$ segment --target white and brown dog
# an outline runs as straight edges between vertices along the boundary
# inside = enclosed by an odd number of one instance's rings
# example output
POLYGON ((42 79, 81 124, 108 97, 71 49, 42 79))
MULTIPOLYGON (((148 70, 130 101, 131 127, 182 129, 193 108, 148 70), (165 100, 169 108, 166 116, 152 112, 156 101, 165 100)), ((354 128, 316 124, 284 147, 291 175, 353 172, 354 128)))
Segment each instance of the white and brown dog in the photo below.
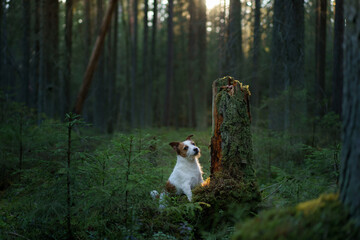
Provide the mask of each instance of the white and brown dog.
MULTIPOLYGON (((166 184, 165 189, 167 193, 185 194, 190 202, 192 199, 192 191, 191 191, 194 187, 203 183, 202 170, 198 159, 201 155, 200 148, 195 145, 194 141, 190 140, 193 135, 189 135, 184 142, 171 142, 169 145, 176 151, 177 155, 177 161, 175 166, 166 184)), ((166 193, 160 194, 155 190, 150 193, 153 198, 160 198, 160 208, 162 208, 162 202, 166 193)))

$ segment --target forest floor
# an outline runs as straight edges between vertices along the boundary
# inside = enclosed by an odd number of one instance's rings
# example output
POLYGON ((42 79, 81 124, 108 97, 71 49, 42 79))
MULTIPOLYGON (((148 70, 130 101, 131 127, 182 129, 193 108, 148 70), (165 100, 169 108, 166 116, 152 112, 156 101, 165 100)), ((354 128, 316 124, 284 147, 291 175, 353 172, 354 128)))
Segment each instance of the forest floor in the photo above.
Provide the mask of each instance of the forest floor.
MULTIPOLYGON (((193 139, 201 149, 202 155, 200 160, 204 173, 204 179, 209 178, 210 163, 209 144, 211 136, 211 129, 204 130, 159 128, 155 129, 137 130, 131 133, 116 133, 111 136, 95 134, 93 128, 80 122, 74 123, 71 142, 71 166, 67 166, 68 136, 68 124, 46 119, 39 125, 24 121, 20 133, 17 121, 1 123, 1 146, 0 239, 16 239, 17 235, 29 239, 65 239, 68 233, 67 222, 70 215, 71 229, 74 239, 194 239, 198 238, 211 239, 229 239, 234 230, 234 224, 227 225, 209 232, 197 232, 196 214, 202 207, 201 203, 190 203, 180 200, 160 214, 157 209, 157 203, 151 199, 149 192, 154 189, 161 191, 176 162, 176 155, 168 144, 173 141, 183 141, 189 134, 194 134, 193 139), (70 197, 70 205, 66 199, 70 197)), ((291 144, 288 138, 283 135, 273 135, 263 128, 252 128, 255 166, 262 198, 260 212, 267 209, 288 207, 317 197, 323 193, 333 193, 337 191, 337 184, 340 146, 334 145, 312 147, 303 143, 291 144)), ((234 222, 240 221, 235 212, 231 214, 234 222)))

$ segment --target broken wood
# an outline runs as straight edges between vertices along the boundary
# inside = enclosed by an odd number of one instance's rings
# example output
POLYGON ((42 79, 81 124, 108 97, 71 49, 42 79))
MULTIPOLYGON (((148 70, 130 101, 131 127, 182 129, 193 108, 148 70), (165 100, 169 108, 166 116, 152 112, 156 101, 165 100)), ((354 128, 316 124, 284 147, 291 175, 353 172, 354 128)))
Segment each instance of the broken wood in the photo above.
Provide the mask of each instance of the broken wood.
POLYGON ((261 200, 261 196, 256 182, 255 173, 253 167, 253 159, 252 138, 250 130, 250 121, 251 119, 249 101, 250 92, 248 86, 243 86, 239 81, 235 80, 231 77, 224 77, 214 81, 212 86, 213 94, 212 135, 210 148, 211 156, 211 160, 210 177, 200 186, 196 187, 193 191, 193 201, 207 203, 210 207, 204 209, 199 216, 201 227, 208 230, 216 227, 219 223, 228 221, 227 216, 219 217, 219 211, 226 212, 233 211, 233 207, 242 209, 244 216, 252 214, 257 211, 258 204, 261 200))
POLYGON ((89 89, 91 84, 93 75, 95 71, 97 64, 103 48, 106 34, 110 26, 111 18, 116 6, 117 0, 111 0, 108 8, 102 23, 99 34, 98 34, 94 48, 86 70, 82 84, 79 91, 76 103, 74 109, 74 113, 81 114, 83 107, 84 102, 88 94, 89 89))
POLYGON ((248 174, 253 175, 252 164, 253 159, 252 154, 252 143, 250 129, 251 116, 250 112, 249 97, 251 95, 248 86, 244 86, 239 81, 235 80, 231 77, 224 77, 213 82, 213 114, 212 118, 213 126, 213 135, 211 139, 211 175, 223 169, 223 170, 232 174, 242 174, 243 170, 249 169, 248 174))

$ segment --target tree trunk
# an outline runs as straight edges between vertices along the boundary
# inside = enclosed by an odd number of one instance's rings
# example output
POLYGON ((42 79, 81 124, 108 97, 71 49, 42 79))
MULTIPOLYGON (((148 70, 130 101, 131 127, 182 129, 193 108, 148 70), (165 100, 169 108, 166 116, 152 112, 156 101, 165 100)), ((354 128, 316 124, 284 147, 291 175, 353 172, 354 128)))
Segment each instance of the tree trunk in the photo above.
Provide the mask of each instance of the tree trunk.
POLYGON ((110 25, 112 13, 113 13, 116 5, 117 0, 111 0, 107 11, 103 20, 99 34, 97 37, 95 45, 85 73, 83 81, 78 94, 77 99, 74 110, 76 114, 81 114, 83 107, 84 102, 87 96, 91 83, 93 75, 101 53, 103 47, 106 34, 110 25))
POLYGON ((138 36, 137 32, 138 26, 137 22, 138 16, 138 1, 136 0, 132 0, 133 14, 131 22, 131 34, 132 38, 131 59, 131 125, 133 128, 137 126, 138 122, 137 115, 136 116, 137 110, 136 112, 137 104, 136 105, 137 98, 136 93, 137 93, 136 89, 135 89, 137 85, 137 54, 138 36))
POLYGON ((344 0, 336 0, 335 11, 334 35, 334 46, 333 53, 334 51, 333 68, 333 82, 332 110, 341 117, 342 106, 343 92, 343 85, 343 51, 344 29, 345 25, 344 16, 344 0))
POLYGON ((0 0, 0 88, 4 89, 3 88, 5 85, 3 74, 4 57, 3 48, 4 50, 3 41, 3 19, 5 16, 3 2, 3 0, 0 0))
POLYGON ((40 123, 42 118, 41 116, 45 111, 45 75, 46 69, 45 71, 46 66, 45 61, 45 56, 47 53, 45 45, 45 39, 46 35, 45 34, 45 9, 44 11, 45 5, 45 1, 43 0, 39 0, 39 34, 38 38, 39 44, 39 70, 38 91, 37 105, 38 115, 38 123, 40 123))
POLYGON ((92 33, 91 29, 91 0, 84 0, 85 2, 85 12, 84 16, 85 32, 85 61, 86 59, 85 63, 87 64, 90 57, 91 51, 91 41, 92 43, 91 37, 92 33))
POLYGON ((325 72, 326 50, 326 29, 327 7, 327 0, 316 0, 316 38, 315 47, 316 69, 316 88, 315 86, 316 94, 316 107, 315 111, 316 115, 320 115, 320 116, 324 115, 326 111, 324 101, 326 97, 325 88, 325 72))
POLYGON ((292 1, 280 0, 275 0, 274 6, 272 56, 272 75, 269 92, 270 96, 269 111, 269 128, 272 130, 288 130, 292 131, 299 128, 300 115, 305 113, 305 105, 301 97, 294 97, 299 95, 305 86, 304 81, 304 0, 296 0, 292 1))
POLYGON ((226 60, 227 56, 225 44, 226 32, 226 8, 227 8, 226 4, 226 0, 223 0, 223 3, 220 2, 220 17, 219 15, 220 20, 220 24, 219 41, 219 76, 229 75, 228 71, 227 73, 226 60))
POLYGON ((252 105, 258 107, 259 107, 260 99, 260 94, 259 96, 261 84, 259 82, 259 73, 260 69, 259 64, 260 47, 261 39, 260 23, 261 13, 260 11, 261 7, 261 0, 255 0, 254 21, 254 28, 253 49, 253 64, 252 68, 253 90, 252 105))
MULTIPOLYGON (((92 12, 92 0, 84 0, 85 9, 84 10, 84 28, 85 33, 84 44, 84 51, 85 51, 83 60, 84 68, 84 72, 85 72, 88 62, 91 56, 91 52, 92 38, 93 31, 92 12)), ((83 117, 85 121, 94 123, 93 108, 94 110, 93 104, 94 98, 90 97, 91 98, 87 98, 84 108, 83 113, 83 117)))
POLYGON ((157 23, 158 14, 157 5, 157 0, 154 0, 153 10, 152 29, 151 40, 150 61, 150 66, 149 71, 150 69, 150 73, 148 92, 148 111, 147 115, 149 124, 149 126, 152 126, 154 117, 153 114, 153 86, 154 80, 156 77, 156 61, 156 43, 157 23))
POLYGON ((64 101, 62 105, 63 109, 62 113, 63 117, 65 113, 70 111, 70 104, 71 88, 70 90, 71 82, 71 72, 72 50, 72 28, 73 22, 72 24, 73 18, 73 0, 66 0, 66 4, 65 23, 66 23, 65 30, 65 68, 64 80, 63 95, 64 101))
POLYGON ((55 117, 56 113, 55 108, 60 106, 59 96, 60 98, 58 70, 59 60, 59 0, 44 0, 43 3, 44 4, 43 13, 44 46, 44 50, 43 54, 44 60, 44 98, 44 110, 50 117, 55 117))
POLYGON ((204 82, 207 77, 207 56, 206 52, 207 50, 207 46, 206 35, 207 37, 206 28, 207 19, 206 12, 206 4, 205 0, 199 0, 198 13, 198 64, 199 68, 198 81, 199 90, 198 88, 198 109, 199 113, 197 122, 198 120, 197 126, 203 129, 208 126, 207 121, 208 117, 207 112, 207 98, 208 88, 206 83, 204 82))
POLYGON ((131 113, 130 115, 131 97, 130 95, 131 87, 130 71, 131 63, 130 65, 131 60, 130 56, 131 44, 130 20, 130 7, 128 6, 130 1, 127 1, 127 6, 125 5, 124 0, 121 0, 120 3, 121 10, 122 12, 121 16, 122 20, 121 19, 122 24, 123 34, 125 45, 125 63, 123 64, 124 68, 126 82, 125 83, 127 87, 123 91, 124 96, 123 99, 125 99, 124 107, 120 106, 119 111, 119 117, 125 116, 124 117, 125 121, 121 121, 123 127, 127 127, 125 123, 131 123, 131 113), (126 15, 125 16, 126 9, 128 14, 126 15))
POLYGON ((295 0, 291 1, 285 1, 284 10, 286 12, 285 37, 285 42, 286 64, 283 71, 285 72, 285 89, 288 90, 286 99, 289 99, 285 105, 285 113, 286 113, 284 121, 285 129, 289 130, 292 136, 292 140, 296 142, 300 140, 303 128, 305 127, 301 119, 306 119, 306 103, 302 100, 306 98, 304 90, 305 86, 304 75, 304 58, 305 54, 304 41, 304 0, 295 0))
POLYGON ((40 74, 40 38, 41 36, 40 29, 41 9, 40 0, 35 0, 34 15, 35 13, 34 26, 34 50, 33 71, 33 75, 31 83, 31 107, 35 109, 36 107, 39 112, 38 105, 38 101, 40 74))
POLYGON ((165 97, 164 101, 165 105, 164 108, 163 123, 166 127, 170 125, 170 121, 171 99, 171 89, 173 77, 173 4, 173 0, 169 0, 168 3, 168 10, 167 31, 167 59, 166 76, 165 97))
POLYGON ((199 31, 196 27, 197 23, 197 19, 196 12, 197 7, 195 1, 196 0, 189 0, 188 10, 190 15, 189 26, 188 50, 188 76, 187 83, 189 87, 188 94, 188 115, 189 119, 188 126, 194 128, 196 127, 196 109, 197 111, 195 100, 196 90, 195 88, 196 84, 194 84, 196 81, 196 72, 197 66, 196 62, 197 52, 197 38, 196 33, 199 31))
POLYGON ((226 77, 214 81, 213 86, 213 136, 211 140, 211 172, 212 176, 219 171, 227 172, 231 176, 238 179, 240 172, 246 172, 246 176, 252 178, 255 176, 252 166, 253 162, 252 149, 252 144, 250 128, 251 117, 250 112, 249 99, 250 93, 247 86, 242 86, 242 84, 231 77, 226 77))
POLYGON ((227 52, 228 56, 227 61, 228 61, 227 66, 229 75, 233 76, 241 80, 242 69, 241 69, 243 57, 242 44, 242 37, 241 14, 241 4, 240 0, 230 0, 228 33, 229 32, 227 43, 227 52))
POLYGON ((344 204, 348 205, 351 214, 355 220, 357 225, 360 226, 360 150, 359 146, 360 134, 360 94, 360 77, 359 73, 360 59, 360 41, 359 37, 360 33, 360 6, 359 1, 345 0, 345 6, 346 28, 344 42, 345 40, 344 59, 344 88, 343 92, 344 96, 343 100, 342 119, 343 117, 342 136, 343 143, 341 157, 340 189, 341 199, 344 204))
POLYGON ((273 104, 277 97, 279 97, 284 89, 284 81, 283 66, 285 65, 284 61, 285 51, 284 53, 285 48, 283 47, 284 43, 283 35, 285 34, 283 28, 285 21, 285 12, 283 8, 284 2, 288 0, 275 0, 273 7, 273 25, 272 36, 271 59, 271 75, 269 87, 269 100, 272 104, 269 104, 269 129, 277 131, 280 131, 284 129, 284 106, 279 104, 273 104))
POLYGON ((30 8, 31 8, 29 0, 23 0, 23 20, 24 22, 23 49, 23 95, 24 99, 21 99, 27 104, 25 105, 29 106, 30 82, 30 29, 31 23, 30 8))
POLYGON ((144 86, 139 90, 141 91, 141 95, 145 97, 141 99, 140 120, 140 127, 144 127, 146 119, 145 114, 146 116, 146 108, 150 108, 150 106, 147 106, 146 99, 147 99, 146 94, 148 93, 147 90, 148 82, 148 62, 148 11, 148 0, 144 0, 144 14, 143 23, 144 27, 143 32, 143 40, 142 69, 142 84, 140 85, 144 86))
MULTIPOLYGON (((251 117, 250 112, 249 99, 250 93, 247 86, 243 86, 240 82, 235 80, 231 77, 224 77, 213 82, 213 128, 210 148, 211 154, 211 171, 210 179, 207 179, 203 185, 194 189, 194 201, 200 201, 208 203, 211 205, 202 215, 206 220, 204 224, 207 228, 212 227, 212 224, 218 222, 221 217, 217 216, 219 211, 229 211, 229 207, 239 206, 249 214, 255 211, 260 200, 260 194, 256 183, 255 174, 253 167, 253 160, 252 138, 250 128, 251 117)), ((225 216, 221 221, 228 221, 225 216)))
MULTIPOLYGON (((106 99, 105 88, 106 90, 105 67, 104 61, 105 55, 105 48, 104 46, 99 56, 97 69, 96 69, 95 73, 93 93, 94 99, 93 111, 94 113, 94 124, 100 129, 105 129, 106 109, 107 107, 106 100, 104 105, 104 99, 106 99)), ((96 28, 99 35, 100 33, 104 16, 104 0, 96 0, 97 9, 96 28)), ((110 28, 111 19, 110 17, 109 24, 110 28)), ((104 45, 105 47, 105 37, 104 39, 104 45)))
POLYGON ((118 60, 117 62, 118 42, 118 9, 118 3, 116 2, 114 18, 114 22, 113 27, 114 25, 113 45, 112 58, 111 65, 112 63, 112 75, 110 80, 109 99, 108 103, 110 107, 109 112, 109 118, 107 125, 107 132, 111 134, 114 130, 115 126, 115 121, 118 109, 120 98, 118 93, 117 92, 116 83, 118 70, 117 72, 117 66, 118 60))

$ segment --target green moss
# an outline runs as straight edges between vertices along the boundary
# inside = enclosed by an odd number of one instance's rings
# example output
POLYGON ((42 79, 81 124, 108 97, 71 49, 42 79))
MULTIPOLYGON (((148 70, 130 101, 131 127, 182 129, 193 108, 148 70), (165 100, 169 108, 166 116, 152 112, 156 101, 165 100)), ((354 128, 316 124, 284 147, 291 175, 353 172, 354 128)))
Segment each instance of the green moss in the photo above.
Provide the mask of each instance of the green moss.
POLYGON ((248 216, 257 211, 257 206, 261 199, 256 182, 254 169, 252 168, 253 161, 252 138, 250 128, 250 119, 248 113, 248 108, 246 98, 250 93, 247 86, 242 86, 242 84, 230 77, 225 77, 216 80, 213 85, 216 89, 215 102, 217 113, 221 115, 223 120, 220 127, 221 141, 221 149, 220 170, 212 175, 209 181, 193 190, 193 201, 198 202, 204 202, 210 204, 210 207, 204 208, 201 214, 203 218, 201 226, 207 229, 218 227, 219 223, 228 223, 233 213, 227 214, 236 208, 241 209, 243 215, 248 216))
POLYGON ((261 199, 256 183, 252 181, 242 181, 222 172, 218 172, 211 180, 207 179, 206 184, 202 186, 199 186, 193 190, 193 202, 204 202, 210 205, 207 208, 205 205, 200 213, 200 224, 202 229, 211 229, 218 226, 220 224, 228 224, 231 220, 234 208, 240 208, 242 216, 239 218, 244 218, 254 214, 257 210, 258 204, 261 199))
POLYGON ((261 239, 265 240, 288 239, 306 240, 311 239, 360 239, 360 229, 355 226, 350 217, 347 211, 334 194, 321 196, 317 199, 302 203, 294 207, 279 209, 273 209, 262 213, 257 217, 244 222, 239 223, 234 232, 233 239, 261 239))
POLYGON ((250 121, 247 110, 247 103, 245 102, 244 95, 245 94, 242 90, 242 84, 231 78, 230 79, 230 83, 235 85, 235 90, 233 95, 228 93, 225 89, 221 89, 221 86, 228 85, 229 81, 229 76, 215 81, 215 85, 218 86, 218 93, 215 102, 219 114, 223 116, 223 122, 220 128, 222 143, 222 155, 221 164, 223 169, 229 172, 230 175, 236 178, 240 177, 243 178, 250 178, 254 181, 255 175, 252 166, 253 162, 252 141, 250 126, 250 121))

